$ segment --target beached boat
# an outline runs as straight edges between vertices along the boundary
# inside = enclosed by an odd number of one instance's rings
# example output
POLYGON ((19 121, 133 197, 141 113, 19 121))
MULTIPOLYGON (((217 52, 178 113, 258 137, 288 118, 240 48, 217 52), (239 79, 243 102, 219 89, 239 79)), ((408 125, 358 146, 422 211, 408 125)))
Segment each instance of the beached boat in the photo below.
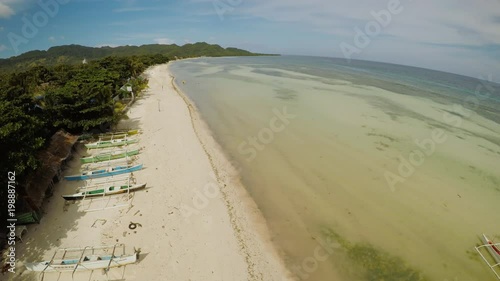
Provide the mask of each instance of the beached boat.
POLYGON ((498 265, 499 263, 500 265, 500 243, 495 244, 484 234, 483 233, 482 239, 485 244, 488 251, 494 259, 498 265))
POLYGON ((135 129, 137 130, 121 131, 117 131, 109 133, 101 134, 85 134, 79 137, 79 141, 83 141, 91 139, 97 139, 104 140, 119 139, 138 134, 139 130, 135 129))
POLYGON ((122 174, 127 173, 129 173, 140 170, 143 168, 143 164, 138 164, 140 165, 131 166, 133 165, 124 166, 108 167, 110 168, 96 170, 85 172, 80 175, 76 175, 66 176, 64 178, 69 181, 77 181, 90 179, 97 178, 105 177, 122 174))
POLYGON ((494 273, 498 280, 500 280, 500 243, 495 243, 490 240, 484 233, 480 238, 483 244, 475 247, 475 249, 479 255, 485 263, 492 271, 494 273), (487 257, 487 255, 483 254, 485 247, 488 253, 490 254, 491 258, 487 257))
POLYGON ((128 156, 131 156, 139 154, 139 150, 137 149, 135 150, 129 151, 125 151, 110 153, 100 154, 98 155, 81 158, 81 162, 82 164, 99 162, 117 159, 124 158, 128 156))
POLYGON ((107 140, 124 138, 128 136, 130 136, 137 135, 140 131, 136 129, 136 130, 123 131, 119 131, 112 133, 108 134, 104 134, 97 136, 102 140, 107 140))
POLYGON ((85 144, 86 148, 91 149, 95 149, 113 147, 117 147, 131 144, 139 142, 138 141, 138 139, 133 139, 124 138, 120 139, 106 140, 87 144, 85 144))
POLYGON ((53 258, 49 261, 45 261, 25 264, 26 270, 45 273, 50 272, 71 272, 88 270, 92 271, 93 270, 104 269, 106 272, 110 268, 123 266, 135 263, 138 259, 138 252, 126 255, 124 253, 120 255, 115 254, 115 250, 120 246, 113 246, 111 247, 92 247, 69 249, 62 249, 55 252, 53 258), (67 254, 73 252, 81 252, 78 258, 64 258, 67 254), (111 254, 104 252, 101 254, 96 254, 99 250, 108 249, 112 250, 111 254), (60 259, 55 259, 57 253, 63 257, 60 259))
POLYGON ((141 148, 136 144, 131 144, 130 146, 120 147, 111 147, 96 149, 88 150, 89 156, 99 155, 103 155, 108 154, 122 152, 132 151, 141 148))
POLYGON ((89 270, 104 269, 110 267, 110 268, 115 267, 123 266, 129 264, 135 263, 137 260, 137 254, 122 256, 116 256, 104 255, 100 256, 94 255, 85 256, 83 261, 81 262, 77 259, 54 260, 53 262, 49 264, 49 261, 45 261, 36 263, 29 263, 25 265, 28 271, 34 271, 55 272, 74 271, 75 269, 78 271, 85 270, 89 270), (112 259, 112 263, 110 264, 111 259, 112 259))
POLYGON ((125 183, 131 183, 135 184, 136 183, 132 173, 127 173, 129 174, 114 175, 114 176, 99 178, 94 178, 86 180, 84 188, 88 188, 99 187, 96 185, 103 184, 114 183, 122 181, 122 185, 125 183))
POLYGON ((107 196, 112 195, 134 191, 145 188, 147 184, 142 184, 134 185, 126 184, 128 185, 114 186, 110 186, 93 190, 87 191, 83 191, 75 194, 69 195, 61 195, 66 200, 81 200, 81 199, 101 196, 107 196))
POLYGON ((80 167, 83 172, 102 169, 107 169, 111 167, 120 166, 126 166, 131 165, 135 161, 137 156, 131 156, 133 157, 129 157, 113 160, 94 163, 90 163, 84 164, 80 167))

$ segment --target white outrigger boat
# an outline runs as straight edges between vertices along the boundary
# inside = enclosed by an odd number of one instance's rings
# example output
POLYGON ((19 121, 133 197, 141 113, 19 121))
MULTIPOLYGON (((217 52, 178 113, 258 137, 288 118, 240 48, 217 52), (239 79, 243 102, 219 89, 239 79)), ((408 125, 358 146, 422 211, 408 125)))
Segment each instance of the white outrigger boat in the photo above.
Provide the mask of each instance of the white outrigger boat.
POLYGON ((41 274, 49 272, 73 272, 73 274, 77 271, 89 271, 103 269, 107 272, 110 268, 119 267, 135 263, 138 259, 139 252, 136 251, 132 254, 125 254, 125 244, 117 244, 113 246, 88 247, 82 248, 72 248, 60 249, 55 252, 51 260, 33 263, 28 263, 24 266, 30 271, 41 272, 41 274), (71 253, 77 253, 79 257, 71 258, 66 256, 71 253), (119 255, 116 254, 116 249, 122 248, 123 252, 119 255), (61 257, 55 257, 59 255, 61 257))
POLYGON ((500 265, 500 243, 498 243, 494 244, 484 233, 482 236, 482 239, 485 244, 487 249, 490 253, 490 254, 498 265, 500 265))
POLYGON ((136 129, 134 130, 122 131, 118 131, 101 134, 85 134, 79 137, 80 142, 81 141, 85 141, 93 139, 104 140, 109 140, 120 139, 125 138, 129 136, 140 134, 141 132, 142 131, 136 129))
POLYGON ((482 234, 481 239, 484 244, 479 246, 475 247, 476 250, 482 258, 483 260, 490 268, 494 273, 499 281, 500 279, 500 243, 495 243, 491 240, 484 234, 482 234), (493 259, 493 263, 489 262, 491 261, 485 257, 481 251, 482 248, 486 248, 489 253, 493 259))
POLYGON ((146 187, 146 183, 142 184, 134 184, 136 185, 128 184, 121 185, 115 186, 117 185, 111 185, 104 187, 99 187, 95 189, 87 191, 84 191, 69 195, 61 195, 66 200, 79 200, 91 197, 107 196, 112 195, 131 192, 134 191, 145 188, 146 187))
POLYGON ((64 179, 71 181, 79 181, 97 178, 107 177, 121 174, 130 173, 141 170, 143 167, 142 163, 138 165, 126 165, 122 166, 108 167, 104 169, 98 169, 84 172, 79 175, 75 175, 65 176, 64 179))
POLYGON ((93 170, 109 168, 110 167, 126 165, 130 165, 136 160, 136 156, 131 156, 133 157, 130 157, 119 159, 101 162, 83 164, 81 167, 81 171, 85 172, 93 170))
POLYGON ((123 139, 103 140, 87 144, 85 144, 86 148, 91 149, 98 149, 103 148, 116 147, 133 144, 138 142, 138 139, 133 138, 129 139, 127 138, 123 138, 123 139))

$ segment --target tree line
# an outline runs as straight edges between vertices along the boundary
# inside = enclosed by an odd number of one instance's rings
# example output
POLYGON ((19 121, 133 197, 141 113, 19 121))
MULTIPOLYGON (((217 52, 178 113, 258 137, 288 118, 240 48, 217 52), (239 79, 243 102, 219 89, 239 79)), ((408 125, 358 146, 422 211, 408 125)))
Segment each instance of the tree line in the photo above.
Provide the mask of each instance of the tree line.
POLYGON ((137 46, 99 47, 90 47, 78 45, 72 45, 54 46, 45 51, 37 50, 30 51, 15 57, 4 59, 0 59, 0 71, 21 71, 34 66, 41 65, 74 64, 79 64, 84 59, 90 60, 101 59, 108 56, 140 56, 156 54, 161 54, 170 58, 181 58, 207 56, 209 57, 232 56, 253 56, 260 55, 248 51, 235 48, 224 48, 218 45, 201 42, 191 44, 187 44, 180 46, 174 44, 170 45, 153 44, 137 46))
POLYGON ((52 66, 34 66, 22 72, 5 72, 0 74, 0 172, 1 178, 0 199, 0 214, 2 223, 6 221, 5 215, 7 208, 7 175, 9 171, 15 171, 17 183, 21 183, 27 175, 35 170, 39 165, 36 155, 48 145, 48 141, 53 134, 59 130, 63 129, 73 134, 79 134, 97 128, 110 127, 120 119, 123 106, 112 98, 128 94, 121 88, 126 84, 130 85, 135 93, 146 87, 147 80, 139 76, 151 65, 166 63, 169 59, 163 55, 144 55, 140 56, 118 57, 112 56, 86 63, 74 64, 63 64, 52 66))

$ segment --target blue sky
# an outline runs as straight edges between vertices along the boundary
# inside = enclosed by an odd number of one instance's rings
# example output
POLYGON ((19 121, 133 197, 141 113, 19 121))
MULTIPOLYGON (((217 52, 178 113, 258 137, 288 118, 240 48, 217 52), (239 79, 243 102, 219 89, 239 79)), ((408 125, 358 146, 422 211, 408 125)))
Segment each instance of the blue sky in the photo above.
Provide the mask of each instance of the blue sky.
POLYGON ((166 44, 175 43, 179 45, 201 41, 242 48, 257 52, 339 57, 380 61, 417 66, 480 77, 492 76, 495 81, 500 80, 500 0, 443 0, 439 1, 423 0, 262 0, 186 0, 180 1, 134 0, 0 0, 0 57, 8 57, 36 49, 44 50, 56 45, 75 44, 98 46, 138 45, 156 43, 166 44), (33 25, 37 30, 29 29, 28 25, 33 25))

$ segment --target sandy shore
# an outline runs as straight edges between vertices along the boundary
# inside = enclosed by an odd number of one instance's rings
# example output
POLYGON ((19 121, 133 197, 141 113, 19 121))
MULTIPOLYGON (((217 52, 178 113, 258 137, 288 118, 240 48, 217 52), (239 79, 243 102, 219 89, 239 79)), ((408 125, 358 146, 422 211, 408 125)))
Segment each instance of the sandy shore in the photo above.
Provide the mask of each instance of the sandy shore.
MULTIPOLYGON (((143 132, 140 136, 140 145, 143 149, 136 163, 144 163, 145 169, 136 173, 137 183, 147 182, 147 189, 130 195, 131 203, 130 207, 93 212, 82 212, 81 204, 65 204, 59 195, 72 193, 77 185, 64 181, 57 185, 53 196, 46 204, 46 213, 40 225, 29 226, 29 231, 17 248, 18 261, 15 275, 2 275, 3 280, 38 280, 38 275, 24 270, 23 264, 27 262, 47 260, 57 248, 111 245, 118 242, 126 244, 131 253, 134 247, 141 249, 139 262, 124 268, 112 269, 107 276, 100 271, 92 273, 82 272, 75 274, 75 280, 283 280, 289 279, 289 275, 271 244, 267 227, 256 206, 241 186, 236 171, 224 157, 219 148, 198 116, 197 112, 185 96, 174 89, 167 65, 148 68, 149 88, 128 113, 129 118, 119 125, 124 128, 140 128, 143 132), (129 230, 129 222, 141 223, 138 228, 129 230)), ((45 274, 45 280, 71 280, 71 274, 45 274)), ((77 167, 78 158, 72 163, 77 167)))

